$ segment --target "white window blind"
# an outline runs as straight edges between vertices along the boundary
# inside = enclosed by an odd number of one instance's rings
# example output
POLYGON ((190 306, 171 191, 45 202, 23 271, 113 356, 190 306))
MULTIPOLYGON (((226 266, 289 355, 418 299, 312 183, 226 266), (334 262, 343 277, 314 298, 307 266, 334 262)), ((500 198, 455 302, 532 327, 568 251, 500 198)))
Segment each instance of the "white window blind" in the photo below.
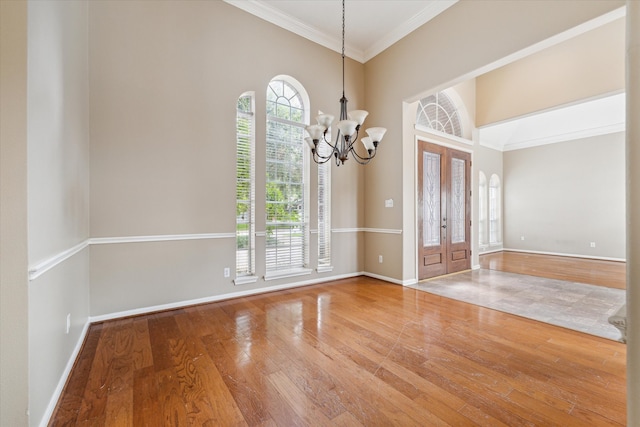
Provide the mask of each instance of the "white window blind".
POLYGON ((497 244, 501 243, 501 208, 500 179, 496 174, 492 174, 489 183, 489 244, 497 244))
POLYGON ((488 192, 486 175, 481 171, 479 172, 478 205, 479 214, 478 223, 478 227, 479 245, 484 246, 488 245, 487 221, 488 199, 488 192))
POLYGON ((237 153, 236 160, 237 165, 236 176, 236 272, 237 276, 251 275, 255 273, 255 169, 255 139, 254 130, 255 126, 254 107, 254 98, 252 94, 243 94, 237 101, 236 133, 237 153))
MULTIPOLYGON (((318 267, 329 267, 331 264, 331 174, 331 161, 318 165, 318 267)), ((318 154, 322 156, 328 156, 332 150, 327 144, 318 144, 318 154)), ((330 138, 330 133, 328 133, 328 138, 330 138)))
POLYGON ((266 182, 266 271, 270 272, 303 268, 308 264, 308 230, 305 179, 308 166, 304 147, 305 107, 297 90, 289 83, 283 80, 272 80, 267 89, 266 182))

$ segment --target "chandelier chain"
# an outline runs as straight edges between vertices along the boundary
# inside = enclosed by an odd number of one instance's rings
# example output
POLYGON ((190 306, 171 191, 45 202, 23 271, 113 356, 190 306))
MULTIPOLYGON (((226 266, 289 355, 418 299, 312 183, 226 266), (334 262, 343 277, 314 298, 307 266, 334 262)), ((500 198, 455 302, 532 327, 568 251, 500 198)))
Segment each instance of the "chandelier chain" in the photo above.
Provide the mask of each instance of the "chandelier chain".
POLYGON ((342 78, 343 96, 344 98, 345 76, 345 0, 343 0, 342 3, 342 78))
POLYGON ((345 95, 345 29, 346 25, 345 0, 342 0, 342 49, 341 53, 342 65, 342 96, 340 100, 340 114, 338 122, 335 143, 331 142, 327 132, 335 117, 321 112, 317 118, 318 124, 306 126, 309 136, 304 139, 310 146, 313 160, 319 164, 324 164, 334 157, 337 167, 344 163, 351 153, 354 160, 358 163, 364 165, 370 162, 376 154, 378 145, 387 129, 379 127, 366 129, 368 136, 361 139, 367 153, 363 156, 358 154, 353 144, 358 140, 359 132, 368 112, 363 110, 346 111, 348 101, 345 95), (326 144, 331 150, 331 154, 325 154, 324 150, 320 149, 319 144, 326 144))

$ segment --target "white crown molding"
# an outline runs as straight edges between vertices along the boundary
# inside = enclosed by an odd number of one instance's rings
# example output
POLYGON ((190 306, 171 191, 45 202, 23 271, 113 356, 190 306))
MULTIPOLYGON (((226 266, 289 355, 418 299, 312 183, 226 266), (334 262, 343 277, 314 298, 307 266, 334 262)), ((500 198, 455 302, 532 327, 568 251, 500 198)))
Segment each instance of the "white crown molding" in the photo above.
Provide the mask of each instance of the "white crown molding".
MULTIPOLYGON (((283 13, 263 0, 223 0, 227 3, 280 27, 292 32, 313 42, 339 53, 342 49, 341 38, 330 35, 297 19, 283 13)), ((359 49, 345 43, 345 55, 361 63, 365 63, 413 31, 426 23, 456 3, 459 0, 441 0, 429 2, 427 7, 409 19, 364 50, 359 49)))
POLYGON ((455 4, 459 0, 441 0, 430 2, 426 8, 390 32, 385 36, 371 45, 370 47, 366 49, 363 55, 364 61, 360 62, 366 62, 397 42, 447 9, 455 4))
MULTIPOLYGON (((339 53, 342 52, 341 38, 330 36, 314 27, 306 24, 281 12, 264 1, 250 0, 223 0, 227 3, 280 27, 292 32, 313 42, 339 53)), ((364 52, 345 44, 345 55, 359 62, 365 63, 364 52)))
POLYGON ((623 132, 625 131, 625 123, 623 122, 586 129, 582 129, 562 134, 558 134, 545 137, 531 139, 513 142, 503 146, 501 151, 511 151, 556 143, 587 138, 597 136, 623 132))

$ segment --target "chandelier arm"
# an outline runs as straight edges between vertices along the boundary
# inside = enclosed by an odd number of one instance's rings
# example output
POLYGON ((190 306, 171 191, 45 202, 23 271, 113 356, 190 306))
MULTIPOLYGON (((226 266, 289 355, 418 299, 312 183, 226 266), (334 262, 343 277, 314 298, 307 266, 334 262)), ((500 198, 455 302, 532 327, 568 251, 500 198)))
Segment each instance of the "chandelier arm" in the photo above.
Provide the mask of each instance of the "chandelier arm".
POLYGON ((352 149, 350 150, 354 157, 358 163, 362 164, 364 164, 357 160, 365 161, 368 163, 370 160, 374 158, 377 152, 377 149, 373 150, 371 154, 367 157, 363 157, 359 155, 358 154, 355 150, 356 149, 352 149))
POLYGON ((352 149, 353 158, 357 163, 361 165, 365 165, 369 163, 373 158, 375 155, 375 151, 373 156, 366 158, 364 158, 360 156, 353 150, 352 149))
POLYGON ((315 150, 314 154, 317 158, 325 160, 331 158, 333 156, 334 150, 332 150, 330 154, 326 156, 321 155, 316 151, 315 150))
POLYGON ((327 163, 331 158, 331 156, 324 158, 319 158, 317 159, 315 158, 320 156, 314 156, 314 162, 317 164, 321 165, 327 163))

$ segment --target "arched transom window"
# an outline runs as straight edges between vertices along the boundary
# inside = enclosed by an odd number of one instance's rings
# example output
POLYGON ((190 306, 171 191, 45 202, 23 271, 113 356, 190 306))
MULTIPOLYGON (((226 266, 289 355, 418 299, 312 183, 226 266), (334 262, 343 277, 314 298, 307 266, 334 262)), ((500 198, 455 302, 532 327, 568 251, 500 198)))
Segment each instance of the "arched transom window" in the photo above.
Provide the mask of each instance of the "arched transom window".
POLYGON ((449 97, 443 92, 423 98, 419 102, 416 119, 416 124, 420 125, 426 128, 458 137, 462 137, 462 128, 459 114, 455 105, 449 97))

